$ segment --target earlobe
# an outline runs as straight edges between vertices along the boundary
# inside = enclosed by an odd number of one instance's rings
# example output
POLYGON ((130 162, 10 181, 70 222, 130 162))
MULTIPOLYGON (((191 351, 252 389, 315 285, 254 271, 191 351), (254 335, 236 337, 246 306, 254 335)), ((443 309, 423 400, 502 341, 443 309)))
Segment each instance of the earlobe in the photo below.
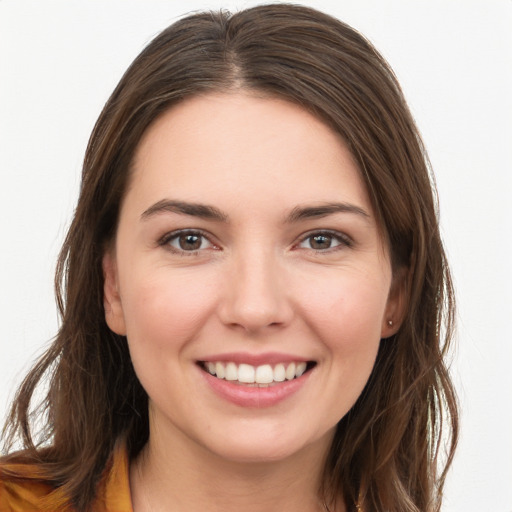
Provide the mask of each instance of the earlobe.
POLYGON ((104 282, 104 291, 103 298, 106 323, 113 332, 120 335, 126 335, 126 329, 122 304, 119 292, 117 270, 117 266, 115 261, 115 257, 111 252, 107 252, 103 257, 102 263, 104 282))
POLYGON ((382 323, 381 334, 381 338, 387 338, 397 333, 401 326, 406 314, 406 305, 408 293, 408 269, 402 268, 395 273, 388 298, 384 317, 382 323))

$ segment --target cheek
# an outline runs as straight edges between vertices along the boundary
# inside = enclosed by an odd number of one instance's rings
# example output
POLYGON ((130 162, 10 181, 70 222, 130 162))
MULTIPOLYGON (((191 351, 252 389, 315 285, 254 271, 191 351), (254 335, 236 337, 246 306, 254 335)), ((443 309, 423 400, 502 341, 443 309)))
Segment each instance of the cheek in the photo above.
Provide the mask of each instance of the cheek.
POLYGON ((178 349, 192 339, 206 320, 213 307, 215 290, 215 286, 205 286, 205 282, 190 272, 178 273, 174 272, 171 279, 168 271, 164 268, 138 276, 132 274, 126 288, 122 289, 123 310, 126 318, 127 336, 131 347, 141 346, 146 350, 165 350, 171 348, 178 349))
POLYGON ((325 420, 324 425, 333 425, 346 415, 358 399, 366 384, 373 369, 380 344, 381 334, 381 322, 385 311, 388 293, 386 276, 375 278, 365 273, 341 271, 335 275, 330 271, 330 276, 324 279, 318 275, 314 286, 292 291, 297 296, 301 296, 302 317, 305 321, 308 335, 313 336, 323 348, 319 353, 319 367, 318 378, 321 379, 322 401, 315 394, 310 397, 311 403, 317 403, 325 420))
POLYGON ((153 271, 141 272, 139 276, 133 272, 122 291, 123 309, 126 320, 127 339, 134 369, 142 385, 150 397, 160 403, 165 403, 170 400, 179 403, 179 391, 184 383, 180 379, 182 367, 188 360, 188 351, 206 321, 214 300, 213 295, 214 287, 199 286, 196 277, 188 274, 173 273, 171 280, 168 269, 159 268, 153 271), (173 400, 173 394, 178 393, 173 400))
POLYGON ((303 300, 302 307, 310 328, 314 329, 334 357, 341 356, 343 365, 353 364, 358 361, 372 365, 380 342, 382 321, 386 308, 388 289, 387 279, 375 279, 370 276, 361 277, 357 272, 352 275, 347 273, 337 279, 333 278, 317 282, 315 286, 302 293, 303 300))

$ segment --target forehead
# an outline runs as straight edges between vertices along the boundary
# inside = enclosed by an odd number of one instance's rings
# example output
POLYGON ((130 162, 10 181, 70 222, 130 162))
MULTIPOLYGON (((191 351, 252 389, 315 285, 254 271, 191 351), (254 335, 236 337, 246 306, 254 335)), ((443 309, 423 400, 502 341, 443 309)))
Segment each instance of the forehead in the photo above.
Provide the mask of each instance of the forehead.
POLYGON ((281 99, 256 97, 247 93, 230 94, 210 94, 194 97, 178 104, 167 111, 147 130, 137 149, 134 160, 132 180, 129 195, 135 192, 140 196, 151 197, 180 194, 182 199, 203 200, 203 196, 212 196, 218 203, 234 197, 244 198, 253 204, 258 199, 273 199, 281 203, 314 201, 327 202, 349 200, 369 209, 367 193, 354 158, 339 135, 316 117, 297 105, 281 99))

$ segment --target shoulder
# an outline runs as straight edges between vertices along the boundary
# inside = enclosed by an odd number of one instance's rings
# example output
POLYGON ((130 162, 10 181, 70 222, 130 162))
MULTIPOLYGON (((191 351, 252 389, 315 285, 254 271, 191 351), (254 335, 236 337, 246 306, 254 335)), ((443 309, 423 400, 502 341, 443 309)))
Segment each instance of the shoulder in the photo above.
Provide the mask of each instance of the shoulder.
MULTIPOLYGON (((70 512, 69 499, 65 494, 63 487, 56 487, 46 482, 41 467, 35 464, 4 461, 0 460, 0 512, 70 512)), ((129 458, 126 448, 122 443, 118 443, 99 482, 95 499, 90 508, 96 512, 133 512, 132 508, 129 483, 129 458)))
POLYGON ((36 467, 29 465, 0 463, 0 512, 35 512, 47 510, 51 508, 56 512, 65 511, 65 507, 59 507, 55 500, 56 496, 54 488, 40 480, 37 475, 36 467))

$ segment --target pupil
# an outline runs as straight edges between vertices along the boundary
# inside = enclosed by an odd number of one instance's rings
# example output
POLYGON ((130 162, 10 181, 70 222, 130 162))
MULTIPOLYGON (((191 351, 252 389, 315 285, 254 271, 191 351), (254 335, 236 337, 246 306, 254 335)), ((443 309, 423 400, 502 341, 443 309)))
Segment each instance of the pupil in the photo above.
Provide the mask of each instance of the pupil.
POLYGON ((179 237, 179 244, 181 249, 186 250, 195 250, 200 248, 201 244, 201 240, 200 236, 192 234, 184 235, 179 237))
POLYGON ((312 238, 311 247, 314 249, 324 249, 329 247, 330 246, 331 238, 330 236, 321 235, 317 235, 313 237, 312 238))

